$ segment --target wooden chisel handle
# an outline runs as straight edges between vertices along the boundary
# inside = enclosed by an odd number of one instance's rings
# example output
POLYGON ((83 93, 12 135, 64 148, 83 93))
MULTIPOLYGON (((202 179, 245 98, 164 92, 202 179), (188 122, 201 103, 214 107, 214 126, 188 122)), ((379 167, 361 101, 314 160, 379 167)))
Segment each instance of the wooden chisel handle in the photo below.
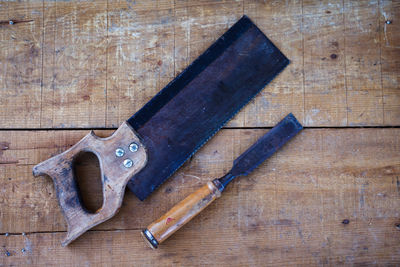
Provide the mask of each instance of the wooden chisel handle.
POLYGON ((188 222, 221 195, 221 190, 218 185, 218 181, 215 180, 208 183, 187 197, 176 205, 160 218, 148 226, 142 233, 143 236, 152 248, 157 248, 159 244, 166 240, 171 235, 188 222))

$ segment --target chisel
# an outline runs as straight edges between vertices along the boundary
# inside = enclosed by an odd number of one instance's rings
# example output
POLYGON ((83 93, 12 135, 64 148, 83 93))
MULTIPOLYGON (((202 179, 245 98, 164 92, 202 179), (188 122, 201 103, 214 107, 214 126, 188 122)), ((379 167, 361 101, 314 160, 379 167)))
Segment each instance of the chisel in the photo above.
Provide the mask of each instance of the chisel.
POLYGON ((234 161, 232 169, 225 175, 208 183, 187 197, 176 205, 165 214, 142 231, 143 237, 152 248, 157 248, 159 244, 166 240, 170 236, 193 218, 216 199, 219 198, 226 187, 234 178, 250 174, 253 170, 274 153, 299 132, 303 127, 291 113, 280 122, 273 128, 263 136, 234 161))

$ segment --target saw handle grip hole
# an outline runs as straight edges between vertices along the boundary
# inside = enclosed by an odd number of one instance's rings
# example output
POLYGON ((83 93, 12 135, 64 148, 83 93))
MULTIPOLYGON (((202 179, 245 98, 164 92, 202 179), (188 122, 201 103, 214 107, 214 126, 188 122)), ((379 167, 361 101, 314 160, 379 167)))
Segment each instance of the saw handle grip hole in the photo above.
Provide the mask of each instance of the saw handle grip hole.
POLYGON ((79 191, 80 199, 82 204, 87 211, 91 213, 94 213, 102 207, 103 203, 103 187, 102 183, 100 165, 99 161, 97 157, 94 153, 90 152, 80 152, 74 159, 73 163, 73 167, 76 181, 79 191))

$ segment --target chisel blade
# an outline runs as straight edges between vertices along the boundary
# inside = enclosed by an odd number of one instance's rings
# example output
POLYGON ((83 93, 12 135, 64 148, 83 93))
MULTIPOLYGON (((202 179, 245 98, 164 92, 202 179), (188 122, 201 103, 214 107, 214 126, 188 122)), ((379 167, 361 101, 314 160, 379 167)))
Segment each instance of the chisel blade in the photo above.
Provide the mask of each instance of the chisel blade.
POLYGON ((233 166, 230 172, 235 177, 243 175, 247 175, 250 173, 269 157, 271 156, 287 142, 299 132, 303 129, 302 125, 298 122, 296 118, 290 113, 286 117, 267 133, 263 136, 255 143, 236 159, 234 161, 233 166))

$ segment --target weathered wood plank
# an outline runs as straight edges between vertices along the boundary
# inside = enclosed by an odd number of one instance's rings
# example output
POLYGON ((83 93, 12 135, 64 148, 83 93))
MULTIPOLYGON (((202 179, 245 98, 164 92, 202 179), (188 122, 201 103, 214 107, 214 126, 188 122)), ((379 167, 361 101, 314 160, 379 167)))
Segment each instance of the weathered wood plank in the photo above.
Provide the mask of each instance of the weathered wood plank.
POLYGON ((272 126, 275 120, 291 110, 307 126, 385 125, 399 125, 398 44, 398 25, 396 21, 400 8, 399 3, 388 1, 295 1, 277 2, 239 1, 203 1, 199 2, 160 0, 155 2, 115 1, 100 0, 92 3, 81 1, 73 3, 69 2, 36 1, 28 2, 2 2, 0 34, 0 60, 5 63, 0 66, 1 106, 0 125, 4 128, 23 128, 116 127, 144 104, 203 51, 243 14, 248 14, 271 39, 292 61, 291 65, 265 90, 227 125, 237 127, 255 127, 272 126), (13 18, 31 22, 13 24, 3 24, 13 18), (393 24, 384 24, 391 19, 393 24))
POLYGON ((329 14, 309 16, 303 17, 304 55, 304 68, 305 104, 305 124, 311 126, 329 126, 333 125, 340 126, 345 126, 347 123, 347 109, 344 64, 344 27, 342 14, 334 14, 329 14))
POLYGON ((121 121, 128 119, 134 112, 138 110, 147 102, 174 77, 174 26, 173 1, 158 1, 155 7, 148 3, 136 3, 132 1, 109 1, 108 26, 109 46, 107 52, 108 67, 107 72, 107 114, 106 127, 117 127, 121 121))
POLYGON ((303 0, 302 2, 302 6, 303 14, 306 15, 311 16, 318 15, 341 14, 343 11, 343 1, 327 0, 318 1, 312 0, 303 0))
POLYGON ((380 49, 380 33, 379 10, 377 9, 378 1, 346 1, 344 8, 345 38, 344 42, 345 58, 345 65, 347 93, 347 125, 383 125, 383 102, 381 78, 380 49))
POLYGON ((396 1, 380 1, 380 18, 379 22, 380 28, 381 56, 381 68, 382 82, 384 101, 384 125, 400 125, 400 45, 400 22, 395 22, 400 16, 400 2, 396 1))
MULTIPOLYGON (((373 263, 399 263, 399 245, 400 231, 396 226, 399 222, 400 189, 398 178, 400 171, 400 129, 306 129, 278 153, 247 178, 238 179, 229 187, 224 195, 164 244, 164 248, 157 252, 147 251, 139 236, 139 230, 160 216, 177 202, 212 178, 219 177, 229 170, 233 159, 267 130, 248 130, 224 129, 195 155, 193 159, 145 201, 141 202, 128 191, 120 212, 115 218, 96 227, 97 231, 85 234, 75 242, 71 248, 61 249, 58 244, 64 233, 33 234, 23 237, 19 233, 65 231, 65 224, 57 204, 52 183, 49 178, 33 178, 30 171, 33 165, 73 144, 84 135, 86 131, 0 131, 2 147, 0 161, 1 214, 0 218, 1 248, 9 250, 13 257, 0 256, 4 263, 30 261, 37 264, 54 263, 56 259, 73 263, 79 259, 93 263, 109 263, 110 258, 121 264, 129 262, 138 256, 143 263, 157 255, 163 263, 174 262, 184 264, 204 262, 208 264, 211 258, 200 259, 200 255, 215 252, 213 259, 222 264, 228 259, 224 253, 235 258, 234 262, 260 264, 265 262, 273 264, 294 262, 306 264, 373 263), (31 246, 29 254, 20 252, 23 246, 31 246), (18 234, 14 236, 4 237, 6 232, 18 234), (99 251, 110 251, 98 256, 99 251), (350 224, 342 223, 347 218, 350 224)), ((86 193, 97 199, 101 197, 86 189, 86 193)), ((99 135, 108 135, 110 131, 99 131, 99 135)), ((95 172, 89 167, 88 175, 95 172)))
POLYGON ((107 66, 106 58, 107 42, 107 1, 99 0, 94 3, 83 1, 73 3, 69 2, 44 2, 44 34, 43 45, 44 49, 43 74, 43 94, 41 111, 42 115, 41 127, 47 128, 60 127, 83 127, 104 126, 105 122, 106 100, 107 95, 106 88, 107 66))
POLYGON ((0 4, 0 105, 0 124, 2 128, 25 127, 36 128, 40 127, 40 120, 42 63, 42 36, 43 10, 41 1, 21 2, 2 1, 0 4))
MULTIPOLYGON (((400 125, 399 57, 399 29, 400 3, 395 1, 250 1, 135 1, 111 0, 67 2, 35 1, 0 1, 0 128, 25 128, 116 127, 138 109, 180 72, 243 14, 247 14, 292 61, 287 69, 227 125, 234 127, 261 127, 273 125, 288 112, 293 112, 306 126, 400 125)), ((252 130, 224 129, 203 148, 178 172, 143 203, 127 191, 120 213, 114 218, 100 225, 67 248, 61 248, 60 243, 65 234, 66 226, 58 205, 50 178, 32 178, 31 171, 35 164, 67 149, 84 136, 88 131, 0 131, 0 266, 23 265, 127 265, 217 265, 340 265, 400 265, 399 207, 400 203, 400 129, 307 129, 249 177, 233 182, 224 195, 155 251, 149 250, 138 232, 204 183, 227 172, 234 158, 266 131, 262 129, 252 130)), ((101 205, 101 192, 89 185, 96 180, 97 166, 82 163, 82 173, 89 177, 81 189, 89 206, 101 205)), ((105 130, 98 133, 105 136, 112 132, 105 130)))
POLYGON ((302 242, 300 236, 306 233, 314 233, 316 230, 288 220, 268 220, 261 231, 270 232, 275 228, 280 228, 283 237, 272 235, 266 240, 265 236, 242 234, 235 240, 231 238, 232 230, 226 229, 222 231, 213 227, 212 223, 202 222, 203 232, 196 229, 186 229, 179 232, 157 250, 152 250, 143 242, 138 230, 108 231, 93 231, 88 233, 85 239, 66 248, 58 246, 63 233, 43 233, 20 235, 0 236, 0 243, 2 247, 1 261, 7 266, 11 265, 50 266, 60 265, 65 266, 99 265, 106 266, 152 266, 156 265, 165 266, 175 265, 194 266, 214 265, 223 266, 242 266, 246 265, 265 266, 279 266, 297 263, 297 265, 395 265, 399 263, 398 243, 394 236, 385 236, 385 232, 390 232, 393 226, 381 220, 374 221, 373 225, 380 231, 374 231, 371 226, 361 228, 354 225, 330 225, 329 231, 340 231, 344 234, 339 237, 327 239, 318 244, 311 244, 309 239, 302 242), (384 246, 376 247, 375 238, 382 240, 387 238, 384 246), (356 240, 351 240, 354 236, 363 237, 356 240), (6 257, 7 251, 11 255, 6 257), (284 238, 288 241, 283 243, 284 238))

